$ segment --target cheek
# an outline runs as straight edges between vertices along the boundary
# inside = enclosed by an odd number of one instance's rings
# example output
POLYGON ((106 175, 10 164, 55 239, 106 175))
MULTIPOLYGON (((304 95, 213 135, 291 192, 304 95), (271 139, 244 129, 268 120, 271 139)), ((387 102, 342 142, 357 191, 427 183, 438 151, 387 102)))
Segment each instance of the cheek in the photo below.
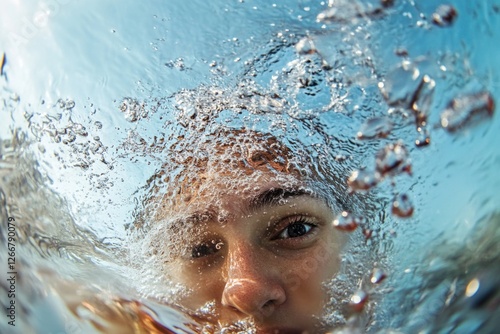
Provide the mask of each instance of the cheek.
POLYGON ((203 307, 208 303, 215 302, 217 305, 221 298, 224 287, 224 283, 221 281, 220 277, 216 277, 211 275, 203 275, 203 279, 195 279, 201 277, 197 273, 196 277, 189 277, 182 283, 189 287, 189 292, 183 295, 179 300, 182 305, 191 311, 195 311, 203 307), (188 278, 190 282, 186 282, 188 278))
POLYGON ((297 295, 300 294, 306 295, 311 294, 317 295, 322 293, 322 283, 332 278, 337 273, 339 266, 339 262, 336 247, 328 246, 328 243, 321 243, 306 253, 298 260, 289 263, 288 267, 283 276, 283 281, 289 293, 297 295))
POLYGON ((215 300, 219 300, 223 290, 224 284, 220 270, 203 270, 203 268, 199 268, 181 263, 176 263, 169 267, 168 274, 168 279, 175 285, 183 287, 182 292, 175 299, 179 301, 182 306, 194 311, 202 307, 208 302, 215 300))

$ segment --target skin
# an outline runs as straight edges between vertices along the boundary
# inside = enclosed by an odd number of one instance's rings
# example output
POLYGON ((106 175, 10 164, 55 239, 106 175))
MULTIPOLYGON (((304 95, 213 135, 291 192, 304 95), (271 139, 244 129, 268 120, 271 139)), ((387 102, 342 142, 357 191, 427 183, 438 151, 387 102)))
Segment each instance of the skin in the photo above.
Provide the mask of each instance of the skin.
POLYGON ((264 168, 255 175, 247 176, 238 175, 241 184, 251 181, 252 187, 242 191, 227 186, 227 172, 222 175, 216 172, 204 173, 204 188, 211 191, 199 192, 183 204, 165 208, 170 215, 177 217, 173 226, 190 226, 192 233, 182 234, 183 248, 166 264, 171 280, 187 287, 189 292, 181 298, 181 305, 191 310, 203 321, 222 327, 228 327, 240 320, 249 320, 257 329, 257 333, 313 333, 326 331, 318 323, 327 299, 322 283, 332 278, 339 269, 338 255, 342 242, 342 237, 332 225, 334 213, 323 200, 310 191, 305 191, 301 180, 290 174, 283 175, 287 180, 285 188, 282 176, 264 168), (210 314, 203 314, 198 310, 212 301, 210 314))

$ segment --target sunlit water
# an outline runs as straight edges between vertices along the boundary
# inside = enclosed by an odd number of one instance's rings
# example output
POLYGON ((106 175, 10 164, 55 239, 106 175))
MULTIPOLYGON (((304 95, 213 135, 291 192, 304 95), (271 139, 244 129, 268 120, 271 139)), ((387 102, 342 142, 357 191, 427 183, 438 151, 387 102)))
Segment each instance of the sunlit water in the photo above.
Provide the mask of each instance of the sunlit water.
MULTIPOLYGON (((228 1, 110 2, 69 0, 23 1, 4 0, 0 5, 1 120, 0 125, 0 182, 2 305, 9 308, 8 220, 15 218, 15 327, 8 324, 9 318, 2 315, 1 333, 53 333, 200 332, 205 326, 170 304, 180 288, 163 281, 133 233, 147 204, 148 183, 180 136, 208 135, 214 124, 270 132, 317 167, 318 172, 332 175, 333 193, 345 211, 332 223, 353 238, 342 257, 343 269, 330 286, 337 299, 325 318, 338 326, 338 333, 494 333, 499 326, 500 180, 499 120, 495 104, 500 98, 500 1, 455 1, 450 5, 432 1, 228 1)), ((243 323, 240 332, 251 332, 243 323)))

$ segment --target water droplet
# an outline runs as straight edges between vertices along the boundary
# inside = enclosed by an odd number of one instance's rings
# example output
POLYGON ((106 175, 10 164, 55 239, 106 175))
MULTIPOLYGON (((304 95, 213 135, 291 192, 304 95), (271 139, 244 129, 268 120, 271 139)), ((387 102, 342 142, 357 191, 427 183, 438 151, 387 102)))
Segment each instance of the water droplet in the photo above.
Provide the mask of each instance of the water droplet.
POLYGON ((336 218, 333 222, 333 226, 338 229, 344 231, 350 232, 355 230, 360 223, 360 220, 356 217, 346 211, 343 211, 340 216, 336 218))
POLYGON ((392 213, 397 216, 399 217, 406 218, 412 216, 414 209, 413 204, 410 199, 408 195, 403 193, 404 194, 399 194, 394 198, 392 206, 392 213))
POLYGON ((379 268, 374 268, 371 275, 370 280, 370 282, 374 284, 378 284, 382 282, 386 277, 386 275, 384 271, 379 268))
POLYGON ((361 312, 363 309, 365 305, 368 300, 368 294, 363 290, 358 290, 351 296, 349 306, 356 312, 361 312))
POLYGON ((368 190, 377 185, 380 180, 380 177, 378 173, 371 172, 364 169, 363 169, 352 172, 351 176, 348 178, 347 183, 351 191, 364 191, 368 190))
POLYGON ((453 23, 457 16, 457 12, 455 8, 453 6, 449 5, 440 5, 435 11, 432 16, 432 19, 433 23, 439 26, 443 27, 451 25, 453 23))
POLYGON ((361 127, 357 134, 357 138, 360 139, 384 138, 391 132, 393 126, 389 119, 385 117, 375 117, 377 118, 372 118, 366 121, 361 127))
POLYGON ((455 98, 451 101, 445 110, 441 113, 441 126, 451 133, 467 125, 486 117, 492 117, 494 112, 495 106, 493 98, 489 92, 478 92, 480 93, 462 95, 455 98))
POLYGON ((406 148, 401 141, 396 143, 388 145, 384 148, 379 151, 376 155, 376 170, 379 174, 383 176, 390 175, 395 175, 404 172, 411 174, 411 166, 408 161, 408 152, 406 148))

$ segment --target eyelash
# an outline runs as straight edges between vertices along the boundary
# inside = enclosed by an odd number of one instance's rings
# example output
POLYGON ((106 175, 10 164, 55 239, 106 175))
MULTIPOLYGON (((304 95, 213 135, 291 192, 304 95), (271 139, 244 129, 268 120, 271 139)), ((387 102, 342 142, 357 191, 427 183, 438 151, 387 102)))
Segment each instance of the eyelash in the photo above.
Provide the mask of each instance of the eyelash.
POLYGON ((311 232, 315 230, 318 226, 311 217, 305 216, 299 215, 301 216, 295 216, 284 219, 279 225, 287 224, 286 226, 278 232, 275 236, 270 239, 272 240, 283 240, 303 238, 307 237, 311 232), (294 236, 296 237, 291 236, 283 237, 282 235, 287 232, 289 228, 295 225, 300 225, 298 224, 306 225, 310 228, 305 233, 299 236, 294 236))

